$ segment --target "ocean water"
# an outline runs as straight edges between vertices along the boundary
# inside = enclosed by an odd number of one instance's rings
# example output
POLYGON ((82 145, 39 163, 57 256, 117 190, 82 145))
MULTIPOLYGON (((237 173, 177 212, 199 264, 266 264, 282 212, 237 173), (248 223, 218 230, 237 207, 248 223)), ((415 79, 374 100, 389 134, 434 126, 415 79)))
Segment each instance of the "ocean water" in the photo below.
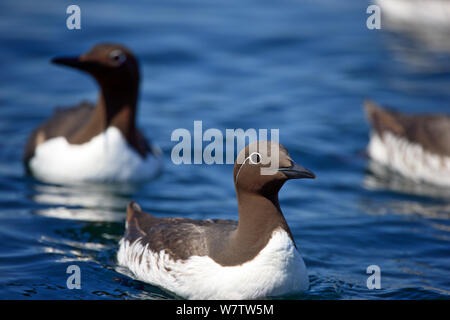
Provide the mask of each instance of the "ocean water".
POLYGON ((450 290, 450 190, 412 183, 369 162, 365 154, 369 133, 361 102, 367 97, 404 111, 447 112, 450 104, 450 79, 448 54, 424 52, 422 46, 409 46, 410 38, 400 39, 385 30, 366 29, 367 1, 231 0, 205 1, 201 0, 111 1, 77 1, 82 13, 81 30, 68 30, 65 25, 68 2, 3 0, 0 7, 0 299, 157 299, 174 297, 158 288, 135 280, 117 266, 115 257, 124 228, 125 206, 133 198, 146 210, 159 217, 179 216, 199 219, 212 218, 237 219, 237 210, 231 165, 173 165, 169 155, 175 143, 170 138, 173 130, 184 127, 192 132, 194 120, 203 120, 203 129, 280 129, 280 142, 288 148, 293 159, 315 172, 318 179, 289 181, 280 192, 281 206, 308 268, 311 286, 307 293, 283 299, 449 299, 450 290), (142 77, 138 122, 143 132, 162 148, 164 155, 164 170, 157 179, 138 185, 95 185, 73 186, 45 184, 25 175, 21 160, 24 145, 30 130, 51 114, 53 108, 96 99, 98 87, 86 74, 49 64, 53 56, 82 53, 98 42, 122 42, 135 52, 141 63, 142 77), (79 265, 81 272, 81 290, 69 290, 66 286, 68 265, 79 265), (366 285, 369 265, 378 265, 381 271, 381 290, 369 290, 366 285))

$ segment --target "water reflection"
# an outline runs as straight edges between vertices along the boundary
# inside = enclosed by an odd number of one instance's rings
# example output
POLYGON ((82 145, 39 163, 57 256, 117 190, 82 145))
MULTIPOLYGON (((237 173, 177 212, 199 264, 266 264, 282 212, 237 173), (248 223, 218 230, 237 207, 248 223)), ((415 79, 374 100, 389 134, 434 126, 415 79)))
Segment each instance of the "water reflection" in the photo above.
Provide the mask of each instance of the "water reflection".
POLYGON ((54 255, 58 257, 54 262, 61 263, 77 262, 88 261, 93 261, 99 263, 95 258, 101 250, 106 250, 108 247, 105 245, 100 243, 88 242, 85 243, 76 241, 59 239, 43 236, 42 235, 38 241, 43 245, 43 251, 50 254, 54 255))
MULTIPOLYGON (((407 215, 418 215, 426 218, 433 219, 439 219, 446 220, 450 219, 450 204, 426 204, 418 202, 408 201, 394 201, 388 204, 389 210, 396 214, 407 215)), ((434 223, 429 226, 431 226, 436 229, 446 232, 450 231, 448 225, 442 225, 434 223)), ((448 241, 449 239, 446 239, 448 241)))
MULTIPOLYGON (((381 191, 388 190, 408 195, 409 197, 389 195, 389 199, 370 201, 364 201, 360 203, 362 207, 362 211, 372 215, 389 215, 393 214, 417 221, 421 226, 427 226, 431 232, 427 233, 427 237, 446 242, 450 242, 450 189, 413 181, 406 178, 390 170, 386 167, 371 160, 368 164, 368 171, 366 172, 363 185, 366 189, 381 191), (416 220, 415 217, 424 218, 416 220)), ((409 232, 417 232, 413 227, 409 232)), ((403 228, 398 225, 393 228, 403 228)))
POLYGON ((383 190, 385 189, 405 194, 410 194, 420 196, 424 196, 443 199, 450 200, 450 188, 447 188, 409 179, 403 176, 383 165, 370 159, 367 166, 367 171, 364 178, 364 187, 371 190, 383 190))
POLYGON ((396 55, 398 59, 421 71, 438 72, 446 72, 450 71, 450 43, 448 40, 450 36, 450 1, 434 0, 377 0, 373 1, 381 7, 382 17, 382 29, 390 31, 390 35, 388 38, 388 46, 396 55))
POLYGON ((125 208, 132 195, 137 189, 138 185, 115 185, 95 184, 61 185, 37 184, 33 186, 33 194, 30 198, 37 203, 50 207, 43 209, 39 209, 35 211, 39 215, 56 218, 64 219, 88 221, 103 221, 108 222, 119 221, 123 221, 125 217, 125 208))

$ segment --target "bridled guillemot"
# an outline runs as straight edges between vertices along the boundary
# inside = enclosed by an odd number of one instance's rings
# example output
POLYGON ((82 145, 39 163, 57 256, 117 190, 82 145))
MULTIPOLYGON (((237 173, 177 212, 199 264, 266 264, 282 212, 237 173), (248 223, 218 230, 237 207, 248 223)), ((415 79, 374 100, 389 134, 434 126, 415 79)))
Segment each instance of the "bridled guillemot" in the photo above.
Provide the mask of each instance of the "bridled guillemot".
POLYGON ((227 220, 196 220, 184 218, 158 218, 142 211, 138 203, 132 202, 127 206, 126 232, 121 240, 117 257, 119 265, 128 267, 138 279, 160 287, 182 297, 190 299, 254 299, 269 296, 276 296, 308 290, 309 282, 306 267, 279 205, 278 192, 288 179, 315 178, 314 174, 306 168, 294 163, 284 146, 275 144, 279 151, 279 166, 274 175, 262 175, 260 169, 266 165, 271 155, 271 142, 264 141, 252 143, 240 152, 234 166, 234 180, 238 203, 239 221, 227 220), (262 149, 260 143, 267 143, 266 154, 262 149), (258 151, 250 153, 252 149, 258 151))
POLYGON ((374 160, 390 168, 415 181, 422 181, 442 186, 450 186, 450 116, 442 114, 421 114, 411 115, 385 109, 370 101, 365 101, 365 110, 372 128, 371 136, 368 148, 368 154, 374 160))
POLYGON ((39 179, 51 182, 82 182, 86 181, 105 182, 113 182, 139 181, 153 178, 160 170, 160 150, 151 144, 136 127, 136 113, 139 84, 139 69, 137 60, 128 49, 120 44, 97 44, 88 52, 78 57, 53 58, 52 63, 73 67, 88 73, 95 78, 101 89, 96 105, 85 102, 73 107, 61 109, 57 108, 52 116, 36 128, 31 134, 25 147, 24 162, 27 172, 39 179))

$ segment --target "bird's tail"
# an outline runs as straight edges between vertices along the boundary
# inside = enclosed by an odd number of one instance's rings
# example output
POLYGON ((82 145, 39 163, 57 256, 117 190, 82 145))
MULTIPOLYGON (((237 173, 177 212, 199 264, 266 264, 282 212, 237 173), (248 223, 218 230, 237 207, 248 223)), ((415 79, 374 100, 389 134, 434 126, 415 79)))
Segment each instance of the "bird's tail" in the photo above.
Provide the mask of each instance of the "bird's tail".
POLYGON ((133 220, 133 218, 137 215, 142 212, 142 210, 138 203, 134 201, 131 201, 127 206, 127 218, 126 220, 128 223, 133 220))
POLYGON ((364 100, 364 106, 366 115, 369 122, 377 133, 381 135, 384 131, 388 131, 396 134, 401 135, 404 133, 404 129, 398 118, 397 113, 387 110, 383 108, 373 101, 369 100, 364 100))

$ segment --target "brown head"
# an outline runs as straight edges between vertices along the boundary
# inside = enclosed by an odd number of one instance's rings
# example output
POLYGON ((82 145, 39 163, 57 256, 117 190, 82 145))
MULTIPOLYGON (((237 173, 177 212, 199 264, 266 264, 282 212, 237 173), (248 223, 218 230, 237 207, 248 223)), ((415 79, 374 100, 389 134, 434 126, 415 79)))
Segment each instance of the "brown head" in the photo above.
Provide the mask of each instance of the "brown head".
POLYGON ((250 144, 243 149, 239 154, 234 165, 234 181, 237 192, 244 192, 255 193, 267 196, 271 194, 277 194, 280 189, 286 181, 290 179, 315 178, 315 175, 309 170, 300 165, 295 163, 290 156, 286 148, 280 144, 269 141, 259 141, 250 144))
POLYGON ((94 46, 88 52, 76 57, 59 57, 52 59, 52 63, 59 64, 75 68, 86 72, 93 76, 104 90, 107 89, 118 93, 122 92, 137 91, 139 83, 139 71, 138 62, 130 50, 123 46, 118 44, 102 43, 94 46))
POLYGON ((70 143, 75 144, 84 143, 110 126, 114 126, 119 128, 128 141, 130 145, 136 149, 142 156, 146 155, 149 149, 145 140, 137 130, 135 121, 139 84, 139 67, 136 59, 130 50, 123 46, 118 44, 102 43, 94 46, 88 52, 76 57, 64 57, 54 58, 52 62, 81 70, 90 74, 96 79, 100 86, 101 90, 95 110, 87 123, 68 139, 70 143))
POLYGON ((234 166, 234 181, 237 195, 239 219, 238 226, 230 241, 229 250, 222 250, 219 259, 227 262, 232 261, 232 264, 242 263, 251 259, 267 245, 275 229, 281 228, 286 231, 295 245, 294 239, 281 210, 278 199, 278 192, 286 181, 290 179, 315 178, 314 174, 309 170, 295 163, 291 158, 286 148, 277 143, 269 141, 258 141, 248 145, 239 153, 234 166))

